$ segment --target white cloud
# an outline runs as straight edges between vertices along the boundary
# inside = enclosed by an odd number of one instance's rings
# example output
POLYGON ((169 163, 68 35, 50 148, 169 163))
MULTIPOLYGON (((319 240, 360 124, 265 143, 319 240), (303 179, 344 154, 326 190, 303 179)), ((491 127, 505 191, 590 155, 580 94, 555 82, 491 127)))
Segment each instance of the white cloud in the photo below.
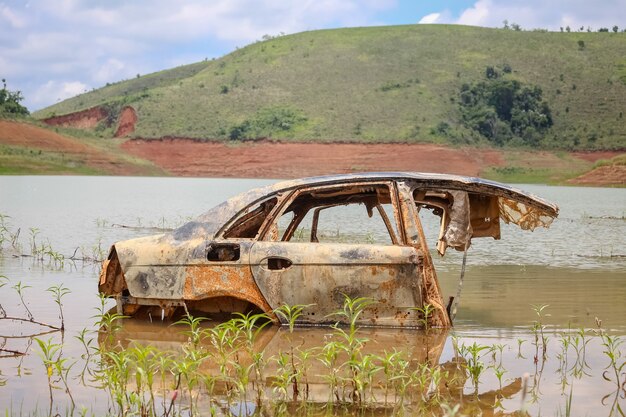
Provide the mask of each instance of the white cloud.
POLYGON ((96 70, 92 77, 97 83, 102 84, 112 81, 118 81, 123 78, 127 77, 129 75, 127 66, 123 62, 119 60, 114 58, 110 58, 102 65, 96 70))
POLYGON ((171 62, 190 63, 184 58, 195 56, 212 58, 259 39, 265 34, 292 33, 307 30, 373 24, 376 13, 393 8, 397 0, 190 0, 182 2, 167 0, 111 0, 104 2, 93 0, 30 0, 28 5, 6 7, 0 0, 0 60, 9 64, 0 68, 0 72, 25 92, 27 106, 34 108, 52 104, 72 91, 80 93, 82 89, 64 80, 80 80, 81 86, 89 85, 100 86, 104 83, 168 68, 171 62), (29 18, 20 20, 21 15, 29 18))
POLYGON ((502 27, 504 20, 521 25, 522 29, 530 29, 541 28, 551 30, 555 30, 568 25, 573 28, 590 27, 593 31, 603 27, 612 27, 626 21, 626 0, 604 0, 600 3, 580 0, 478 0, 473 6, 461 12, 458 18, 451 19, 450 23, 495 27, 502 27))
POLYGON ((29 102, 35 105, 43 105, 52 104, 85 92, 88 88, 87 85, 79 81, 71 81, 63 82, 52 80, 50 80, 33 92, 29 102))
POLYGON ((430 24, 439 23, 439 20, 441 16, 441 13, 431 13, 421 18, 418 23, 421 24, 430 24))
POLYGON ((21 14, 17 13, 11 9, 7 5, 0 4, 0 21, 4 20, 10 24, 14 28, 23 28, 26 24, 26 19, 21 14))
POLYGON ((479 26, 485 25, 488 20, 490 13, 490 8, 492 8, 491 0, 480 0, 474 4, 474 6, 464 11, 456 22, 460 24, 479 26))

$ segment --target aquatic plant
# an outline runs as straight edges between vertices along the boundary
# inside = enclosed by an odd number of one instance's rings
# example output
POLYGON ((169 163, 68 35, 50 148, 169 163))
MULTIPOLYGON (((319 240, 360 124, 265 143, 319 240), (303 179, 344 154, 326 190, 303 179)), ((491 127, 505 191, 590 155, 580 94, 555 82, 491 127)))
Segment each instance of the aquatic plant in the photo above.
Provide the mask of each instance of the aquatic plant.
MULTIPOLYGON (((248 312, 247 314, 239 313, 234 313, 234 318, 230 320, 234 327, 244 335, 244 342, 245 349, 252 360, 252 364, 249 368, 253 369, 255 373, 257 384, 257 403, 261 403, 263 391, 261 386, 263 379, 263 371, 265 364, 264 358, 262 352, 255 352, 254 345, 256 339, 265 326, 271 323, 268 315, 264 313, 256 313, 248 312)), ((235 362, 235 368, 240 376, 247 376, 250 372, 248 368, 241 368, 239 362, 235 362)), ((243 388, 245 393, 245 384, 243 388)))
POLYGON ((342 351, 342 346, 339 342, 332 340, 328 341, 322 346, 321 351, 317 358, 327 370, 327 374, 317 375, 326 381, 329 387, 329 397, 327 402, 330 404, 335 401, 340 402, 340 397, 337 389, 339 382, 339 375, 341 366, 338 362, 339 353, 342 351))
POLYGON ((347 354, 347 359, 345 363, 349 370, 349 378, 339 378, 340 381, 351 384, 351 388, 350 397, 352 401, 360 403, 363 399, 359 390, 361 383, 359 379, 359 366, 361 359, 360 355, 363 345, 367 340, 367 338, 358 337, 357 332, 358 328, 357 323, 359 317, 368 306, 376 302, 372 299, 364 297, 354 298, 344 294, 344 302, 341 310, 330 315, 344 317, 349 324, 346 332, 338 322, 331 326, 335 334, 339 339, 338 347, 347 354))
POLYGON ((466 360, 465 367, 472 381, 474 388, 474 393, 477 394, 481 375, 485 368, 485 364, 481 359, 486 352, 481 354, 481 352, 487 351, 491 348, 486 345, 480 345, 475 342, 472 343, 474 344, 467 346, 463 344, 460 349, 466 360))
MULTIPOLYGON (((282 318, 287 322, 290 336, 293 332, 295 324, 305 309, 313 305, 314 304, 300 305, 298 304, 291 306, 287 304, 283 304, 282 306, 274 310, 274 314, 282 318)), ((299 377, 301 373, 299 369, 296 368, 294 350, 294 344, 291 339, 289 344, 290 348, 290 353, 289 355, 290 359, 292 376, 289 379, 293 385, 293 394, 295 400, 299 394, 299 377)), ((307 392, 306 396, 308 396, 308 385, 305 388, 307 392)))
POLYGON ((621 360, 622 354, 620 347, 624 341, 618 336, 611 336, 605 333, 601 334, 602 345, 604 348, 603 352, 609 360, 609 365, 604 369, 606 369, 603 373, 603 378, 608 381, 615 383, 617 390, 623 390, 626 394, 626 360, 621 360), (611 370, 614 375, 609 375, 611 370))
POLYGON ((63 344, 53 343, 51 338, 46 341, 44 341, 36 337, 34 339, 37 343, 40 349, 38 353, 41 358, 46 370, 49 391, 50 407, 50 415, 52 414, 53 398, 52 391, 55 387, 52 380, 52 377, 54 373, 59 377, 63 384, 64 390, 69 397, 72 405, 70 412, 72 414, 76 406, 70 389, 68 385, 68 374, 74 363, 68 364, 68 359, 61 356, 63 344))
POLYGON ((232 371, 234 361, 232 359, 236 352, 237 338, 238 336, 236 330, 232 324, 228 322, 224 322, 208 330, 208 338, 214 350, 211 355, 218 365, 220 376, 225 382, 227 391, 231 391, 232 371))
POLYGON ((271 383, 273 392, 278 393, 277 401, 281 402, 283 401, 287 401, 288 395, 288 389, 291 385, 294 377, 294 373, 291 367, 291 363, 290 356, 284 352, 279 352, 277 356, 274 356, 271 360, 277 363, 277 372, 272 376, 271 383))
POLYGON ((20 299, 22 305, 25 309, 27 314, 30 321, 34 321, 34 318, 24 299, 23 294, 25 289, 30 288, 32 287, 21 283, 23 282, 19 281, 12 287, 15 291, 16 291, 20 299))
POLYGON ((547 355, 548 337, 544 334, 545 326, 543 323, 543 319, 547 316, 543 311, 550 305, 544 304, 542 305, 531 305, 531 306, 537 317, 537 318, 533 323, 532 329, 535 336, 535 342, 536 350, 535 361, 539 360, 538 359, 538 353, 539 347, 541 344, 542 352, 542 356, 544 361, 547 355))
POLYGON ((410 310, 414 310, 420 313, 421 313, 421 318, 417 321, 424 327, 425 331, 429 329, 429 319, 432 313, 435 309, 436 308, 432 305, 430 304, 426 304, 422 307, 415 307, 410 310))
POLYGON ((55 302, 58 306, 60 315, 61 323, 60 329, 63 331, 65 328, 65 324, 64 320, 62 298, 72 292, 62 284, 57 284, 59 285, 54 285, 45 290, 53 294, 53 298, 55 302))
POLYGON ((507 371, 503 366, 499 365, 494 367, 493 366, 493 370, 495 375, 498 380, 500 390, 501 388, 502 390, 502 379, 504 375, 507 371))
POLYGON ((294 329, 295 324, 297 320, 302 314, 305 309, 315 304, 308 304, 304 305, 298 304, 291 306, 287 304, 283 304, 283 305, 273 311, 275 315, 282 317, 287 321, 290 333, 292 333, 294 329))
POLYGON ((383 384, 384 390, 384 404, 386 405, 388 402, 388 398, 389 392, 392 387, 392 378, 397 375, 396 366, 397 368, 398 360, 403 354, 403 352, 399 351, 394 348, 394 350, 390 352, 385 351, 383 356, 378 356, 377 358, 379 362, 382 369, 381 369, 385 377, 383 384))
POLYGON ((207 319, 200 317, 194 317, 189 314, 186 314, 185 317, 174 323, 174 325, 185 325, 189 327, 189 329, 182 332, 189 336, 189 342, 195 347, 197 347, 201 341, 203 334, 203 330, 200 326, 201 322, 207 319))
MULTIPOLYGON (((0 288, 1 288, 8 284, 9 280, 8 279, 5 275, 0 275, 0 288)), ((6 311, 3 307, 1 303, 0 306, 0 317, 6 317, 7 315, 6 311)))
POLYGON ((105 335, 105 340, 103 344, 105 348, 113 342, 115 333, 121 328, 120 321, 127 316, 125 316, 113 311, 108 311, 106 306, 108 299, 104 294, 98 294, 100 306, 95 308, 97 312, 97 314, 91 317, 96 319, 94 325, 98 331, 105 335))
POLYGON ((35 257, 37 259, 42 251, 37 247, 36 238, 39 233, 39 229, 37 228, 31 227, 30 229, 29 227, 30 235, 30 241, 31 255, 35 257))
MULTIPOLYGON (((503 399, 520 392, 524 410, 527 393, 537 402, 545 359, 536 364, 532 388, 528 389, 530 377, 512 378, 513 382, 506 386, 508 371, 504 366, 506 352, 512 349, 506 344, 466 344, 457 334, 451 339, 458 357, 455 363, 443 364, 413 357, 405 351, 394 348, 377 355, 371 353, 368 347, 377 344, 355 325, 358 317, 371 303, 366 299, 361 300, 345 297, 344 304, 336 315, 348 319, 349 326, 334 325, 318 346, 303 348, 295 337, 294 328, 286 326, 277 341, 289 343, 289 349, 272 354, 261 348, 260 336, 269 322, 267 315, 251 313, 234 315, 231 320, 212 326, 203 326, 204 319, 188 314, 174 324, 178 333, 185 335, 185 341, 172 351, 158 349, 148 344, 130 342, 127 347, 116 335, 123 326, 122 316, 107 309, 108 300, 102 296, 95 320, 100 346, 94 346, 89 329, 82 329, 74 338, 82 344, 85 367, 82 372, 76 371, 74 380, 84 384, 95 384, 105 392, 111 404, 107 414, 124 416, 234 415, 311 415, 317 412, 317 403, 309 398, 308 372, 313 364, 317 365, 316 376, 327 384, 328 396, 325 409, 319 409, 327 415, 339 413, 362 415, 378 410, 396 414, 462 415, 482 413, 484 408, 505 410, 503 399), (488 367, 498 381, 493 389, 480 392, 488 367), (473 387, 472 393, 465 394, 463 388, 469 378, 473 387)), ((572 415, 575 389, 570 378, 576 371, 592 336, 582 329, 559 334, 560 350, 556 355, 563 380, 564 409, 556 410, 562 415, 572 415)), ((35 339, 48 376, 50 398, 58 402, 56 387, 68 393, 69 399, 74 361, 62 356, 63 343, 35 339)), ((618 389, 604 398, 612 398, 613 404, 606 404, 618 415, 626 377, 621 337, 608 334, 600 328, 593 345, 600 343, 609 362, 602 376, 618 389)), ((302 306, 284 308, 286 322, 295 322, 302 306)), ((60 284, 49 289, 61 309, 64 286, 60 284)), ((68 415, 81 413, 85 409, 73 403, 65 410, 68 415)), ((537 327, 537 344, 542 345, 541 328, 537 327)), ((518 358, 525 339, 518 339, 518 358)))

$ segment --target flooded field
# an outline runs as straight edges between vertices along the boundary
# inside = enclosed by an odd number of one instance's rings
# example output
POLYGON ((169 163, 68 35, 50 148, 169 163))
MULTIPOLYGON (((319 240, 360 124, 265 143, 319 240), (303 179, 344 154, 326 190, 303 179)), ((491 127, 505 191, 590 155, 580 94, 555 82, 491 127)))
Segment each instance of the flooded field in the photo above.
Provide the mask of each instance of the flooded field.
MULTIPOLYGON (((626 189, 519 186, 560 205, 560 216, 549 229, 538 229, 531 233, 503 225, 501 241, 475 239, 469 253, 461 302, 453 330, 335 329, 327 327, 290 330, 271 325, 250 333, 250 317, 222 325, 207 322, 172 325, 154 317, 120 320, 106 314, 114 303, 102 304, 97 294, 98 264, 114 241, 152 234, 182 224, 232 195, 274 181, 258 180, 89 177, 0 177, 0 210, 3 226, 0 260, 0 314, 25 320, 0 319, 0 411, 10 415, 133 415, 137 414, 180 415, 293 415, 512 415, 624 415, 626 404, 626 264, 626 189), (64 332, 34 322, 60 327, 61 319, 54 288, 62 295, 64 287, 72 292, 61 297, 64 332)), ((445 299, 456 293, 463 255, 450 250, 444 259, 433 253, 445 299)), ((342 233, 359 233, 359 226, 337 218, 342 233)), ((426 224, 427 235, 434 248, 438 225, 434 222, 426 224)))

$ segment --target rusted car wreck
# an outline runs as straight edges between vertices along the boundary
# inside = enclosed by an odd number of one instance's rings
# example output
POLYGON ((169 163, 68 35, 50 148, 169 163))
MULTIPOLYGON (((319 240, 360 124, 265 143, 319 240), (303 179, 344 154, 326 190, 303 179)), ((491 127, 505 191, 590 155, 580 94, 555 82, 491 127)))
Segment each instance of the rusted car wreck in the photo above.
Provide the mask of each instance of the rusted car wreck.
POLYGON ((526 230, 549 225, 558 214, 558 207, 535 196, 502 184, 476 178, 439 174, 407 173, 368 173, 317 177, 282 182, 233 197, 172 232, 114 243, 104 264, 99 281, 99 292, 116 299, 119 313, 132 315, 143 309, 154 310, 153 315, 172 315, 176 309, 199 312, 208 316, 255 310, 265 312, 277 323, 282 319, 272 311, 282 305, 311 304, 298 320, 298 324, 323 324, 338 321, 331 314, 341 309, 345 296, 370 298, 374 301, 359 318, 359 325, 420 327, 420 309, 428 304, 435 308, 429 320, 431 326, 450 327, 451 320, 441 293, 420 218, 425 212, 441 217, 436 249, 442 256, 448 247, 466 251, 472 238, 487 237, 500 239, 500 222, 513 223, 526 230), (343 217, 348 230, 341 230, 326 220, 343 217), (364 235, 360 229, 373 222, 379 225, 364 235))

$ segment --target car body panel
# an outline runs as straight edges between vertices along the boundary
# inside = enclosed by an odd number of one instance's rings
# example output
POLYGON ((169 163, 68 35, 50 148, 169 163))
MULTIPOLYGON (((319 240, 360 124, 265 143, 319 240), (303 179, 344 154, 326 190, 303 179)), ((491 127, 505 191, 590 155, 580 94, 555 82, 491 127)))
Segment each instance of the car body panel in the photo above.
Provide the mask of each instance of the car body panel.
POLYGON ((344 244, 340 243, 320 244, 281 242, 256 242, 250 254, 250 262, 255 280, 266 300, 273 306, 303 304, 316 306, 304 312, 301 323, 314 324, 330 323, 337 320, 331 314, 342 309, 345 294, 352 298, 365 297, 377 300, 377 304, 363 311, 362 322, 374 325, 418 325, 418 318, 414 308, 422 306, 418 277, 421 258, 416 249, 410 246, 383 246, 364 244, 344 244), (282 259, 288 262, 288 266, 281 268, 272 268, 271 259, 282 259))
POLYGON ((100 292, 116 299, 119 311, 131 315, 142 305, 174 311, 176 307, 193 307, 208 312, 248 311, 251 307, 265 312, 275 321, 281 320, 272 311, 284 304, 312 304, 299 320, 299 324, 320 324, 342 320, 329 315, 340 308, 344 296, 370 298, 376 302, 368 307, 359 321, 360 325, 416 327, 422 322, 418 310, 429 304, 434 310, 429 319, 431 326, 447 327, 451 325, 419 217, 427 210, 442 218, 437 248, 442 256, 448 247, 467 251, 473 238, 488 237, 500 239, 500 220, 531 230, 540 226, 548 227, 558 213, 557 206, 533 195, 506 185, 480 179, 453 175, 393 172, 337 175, 286 181, 235 196, 172 232, 115 243, 103 265, 99 283, 100 292), (380 214, 390 234, 390 243, 384 244, 318 242, 315 220, 321 210, 350 204, 366 206, 368 216, 380 214), (307 242, 292 241, 295 230, 304 216, 315 211, 314 224, 307 242), (294 218, 281 236, 276 234, 278 222, 288 212, 294 218), (385 215, 382 204, 390 210, 385 215))

